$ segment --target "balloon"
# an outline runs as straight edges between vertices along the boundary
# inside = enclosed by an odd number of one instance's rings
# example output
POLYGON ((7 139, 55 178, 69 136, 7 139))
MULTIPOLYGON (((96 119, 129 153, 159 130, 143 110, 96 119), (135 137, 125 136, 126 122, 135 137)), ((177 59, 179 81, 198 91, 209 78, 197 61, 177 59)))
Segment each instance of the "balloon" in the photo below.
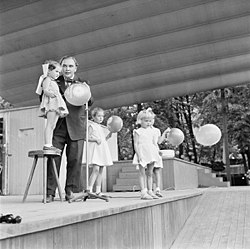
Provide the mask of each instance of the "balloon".
POLYGON ((65 97, 67 101, 71 104, 75 106, 81 106, 87 103, 91 96, 91 94, 89 86, 85 83, 73 83, 75 84, 71 84, 66 90, 64 94, 65 97))
POLYGON ((175 146, 177 146, 181 144, 184 140, 184 135, 182 131, 180 129, 176 128, 172 128, 169 133, 167 139, 169 142, 171 144, 175 146))
POLYGON ((196 129, 194 134, 197 142, 202 145, 205 146, 211 146, 217 143, 221 138, 221 131, 216 125, 212 124, 207 124, 203 126, 201 126, 197 131, 196 129))
POLYGON ((110 132, 115 133, 121 130, 123 126, 123 122, 121 118, 118 116, 114 116, 116 115, 112 116, 107 120, 107 128, 108 128, 110 132))

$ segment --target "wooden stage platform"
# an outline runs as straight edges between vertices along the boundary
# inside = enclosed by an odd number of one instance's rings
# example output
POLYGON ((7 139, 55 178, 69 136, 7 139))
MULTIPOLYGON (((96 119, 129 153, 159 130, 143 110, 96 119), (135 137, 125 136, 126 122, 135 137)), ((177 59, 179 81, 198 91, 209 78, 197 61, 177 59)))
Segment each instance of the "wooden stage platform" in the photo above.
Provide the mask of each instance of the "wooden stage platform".
POLYGON ((45 204, 41 202, 43 196, 28 196, 26 203, 22 203, 22 196, 0 196, 1 213, 11 213, 22 216, 23 220, 21 224, 0 224, 0 248, 9 249, 109 249, 163 249, 248 249, 250 244, 250 186, 242 187, 216 188, 208 188, 172 191, 164 191, 164 198, 158 200, 146 201, 140 200, 140 192, 129 192, 109 193, 112 197, 108 203, 99 199, 82 202, 69 203, 65 202, 61 203, 58 198, 54 203, 45 204))
POLYGON ((9 249, 102 249, 120 249, 125 248, 130 249, 165 248, 169 248, 183 227, 188 217, 197 204, 201 196, 203 190, 199 189, 189 189, 191 190, 163 191, 164 198, 149 201, 141 200, 139 192, 123 192, 109 193, 111 197, 109 203, 99 199, 89 199, 85 202, 79 202, 69 203, 65 201, 61 203, 58 198, 54 203, 42 204, 42 196, 35 196, 29 195, 25 203, 22 203, 22 196, 0 196, 1 213, 6 214, 11 212, 14 216, 19 215, 23 218, 21 224, 0 224, 0 248, 9 249))
POLYGON ((250 249, 250 186, 236 186, 238 187, 220 188, 209 188, 205 190, 197 205, 187 220, 185 225, 170 249, 250 249))

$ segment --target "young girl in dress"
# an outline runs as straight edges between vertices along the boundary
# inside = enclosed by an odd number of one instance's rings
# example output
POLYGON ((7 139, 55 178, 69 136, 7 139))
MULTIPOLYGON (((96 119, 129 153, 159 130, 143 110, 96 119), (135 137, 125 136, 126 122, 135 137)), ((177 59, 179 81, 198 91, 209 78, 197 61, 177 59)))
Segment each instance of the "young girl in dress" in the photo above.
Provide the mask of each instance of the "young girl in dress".
POLYGON ((153 193, 152 189, 153 179, 153 168, 162 166, 162 159, 159 153, 159 148, 157 143, 155 139, 155 131, 152 127, 152 123, 155 116, 151 108, 147 108, 149 109, 140 111, 137 117, 137 123, 142 126, 134 131, 134 140, 135 154, 133 160, 133 164, 139 164, 139 181, 141 189, 141 199, 146 200, 154 199, 158 199, 159 197, 153 193), (147 170, 147 176, 146 173, 146 168, 147 170))
POLYGON ((61 151, 52 145, 52 140, 53 132, 59 117, 64 117, 68 114, 68 110, 64 101, 60 93, 58 85, 56 80, 59 76, 61 71, 61 67, 59 63, 55 61, 50 60, 45 62, 43 66, 47 67, 47 75, 44 75, 44 79, 41 82, 41 86, 37 86, 41 88, 43 93, 41 102, 40 107, 41 117, 47 118, 47 121, 45 129, 45 143, 43 149, 46 150, 52 150, 61 151))
MULTIPOLYGON (((155 176, 155 184, 156 186, 155 191, 155 195, 159 197, 163 197, 160 190, 161 181, 160 172, 161 168, 163 168, 163 166, 162 159, 161 162, 159 164, 155 164, 153 171, 153 172, 155 176)), ((166 137, 170 130, 170 128, 166 129, 161 136, 161 130, 153 126, 154 124, 155 118, 153 118, 152 121, 152 127, 154 135, 154 144, 158 145, 157 146, 164 142, 164 141, 168 139, 166 137)), ((160 155, 160 150, 159 153, 160 155)), ((159 147, 158 148, 159 150, 159 147)))
MULTIPOLYGON (((96 194, 101 195, 101 187, 103 170, 105 166, 113 165, 111 154, 108 145, 107 140, 111 137, 112 133, 110 132, 106 137, 101 124, 104 118, 104 110, 96 106, 91 112, 91 114, 93 121, 89 121, 88 144, 88 161, 91 166, 92 164, 92 172, 89 179, 89 185, 87 190, 91 193, 93 192, 93 187, 96 181, 96 194)), ((84 162, 86 162, 86 153, 84 153, 84 162)))

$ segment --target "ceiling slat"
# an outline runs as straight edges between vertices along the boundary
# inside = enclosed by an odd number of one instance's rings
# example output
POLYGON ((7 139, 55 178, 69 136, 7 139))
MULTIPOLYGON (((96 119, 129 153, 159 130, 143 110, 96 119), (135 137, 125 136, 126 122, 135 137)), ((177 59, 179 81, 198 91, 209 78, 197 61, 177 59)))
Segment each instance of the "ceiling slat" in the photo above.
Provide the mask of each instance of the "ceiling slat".
POLYGON ((17 0, 10 0, 8 5, 6 0, 0 4, 1 20, 5 24, 0 26, 0 95, 16 107, 39 104, 35 90, 38 79, 42 71, 41 64, 47 59, 58 59, 66 54, 75 55, 79 63, 78 75, 91 81, 91 88, 97 104, 107 107, 124 104, 132 104, 139 101, 144 102, 150 100, 185 94, 249 82, 250 50, 250 0, 244 0, 108 0, 58 0, 50 1, 20 0, 19 5, 17 0))

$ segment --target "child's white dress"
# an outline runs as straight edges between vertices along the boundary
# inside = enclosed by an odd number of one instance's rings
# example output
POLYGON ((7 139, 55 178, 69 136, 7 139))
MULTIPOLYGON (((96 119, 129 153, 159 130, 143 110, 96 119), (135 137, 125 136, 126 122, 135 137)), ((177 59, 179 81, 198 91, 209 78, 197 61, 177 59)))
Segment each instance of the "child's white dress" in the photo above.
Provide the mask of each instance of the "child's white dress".
MULTIPOLYGON (((106 138, 104 131, 101 125, 95 122, 91 121, 89 121, 89 127, 92 127, 93 131, 92 136, 101 139, 101 143, 99 145, 95 142, 88 142, 88 162, 90 165, 109 166, 113 165, 113 162, 106 138)), ((86 143, 85 143, 83 155, 83 163, 86 163, 86 143)))
MULTIPOLYGON (((153 139, 155 146, 156 144, 159 152, 159 150, 158 142, 160 135, 161 137, 161 133, 160 129, 156 128, 157 127, 152 126, 152 128, 154 132, 154 139, 153 139)), ((160 161, 157 165, 156 163, 154 167, 159 168, 163 168, 163 165, 162 158, 160 155, 161 159, 160 161)))
POLYGON ((40 106, 40 114, 39 116, 43 117, 47 117, 47 113, 50 111, 54 111, 61 117, 65 117, 69 113, 65 102, 62 97, 60 93, 59 88, 57 84, 54 80, 50 79, 50 84, 48 89, 46 90, 51 90, 56 96, 52 98, 49 97, 44 94, 43 93, 42 100, 40 106))
POLYGON ((151 127, 147 127, 149 128, 140 128, 133 131, 139 136, 138 145, 138 149, 140 152, 141 157, 142 157, 140 162, 139 163, 138 158, 136 152, 133 159, 133 164, 139 165, 137 164, 139 164, 143 167, 147 167, 147 164, 154 162, 154 167, 162 167, 162 159, 160 155, 159 154, 159 150, 158 145, 159 144, 155 143, 155 139, 156 135, 155 134, 155 130, 151 127))

